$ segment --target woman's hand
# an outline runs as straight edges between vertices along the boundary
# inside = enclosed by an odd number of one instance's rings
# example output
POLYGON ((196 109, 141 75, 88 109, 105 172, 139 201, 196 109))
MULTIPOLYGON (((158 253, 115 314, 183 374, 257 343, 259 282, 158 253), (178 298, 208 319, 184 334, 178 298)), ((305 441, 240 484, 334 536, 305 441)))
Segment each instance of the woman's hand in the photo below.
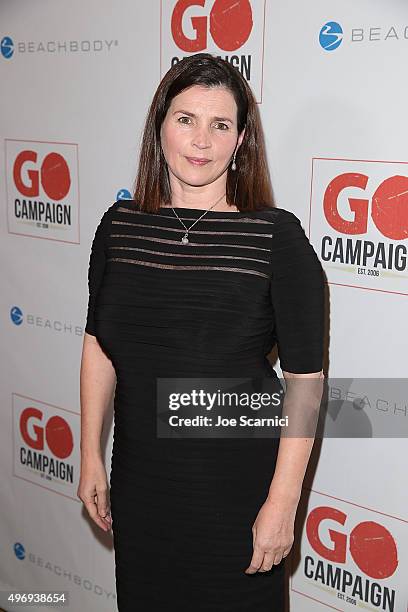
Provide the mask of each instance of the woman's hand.
POLYGON ((99 527, 105 531, 110 531, 112 524, 112 520, 108 500, 108 487, 106 471, 102 459, 97 457, 93 458, 82 459, 80 480, 78 488, 77 495, 84 504, 90 517, 99 527))
POLYGON ((268 497, 260 509, 256 519, 252 527, 253 541, 253 553, 249 567, 244 572, 248 574, 252 574, 258 571, 262 572, 270 570, 272 566, 280 563, 282 559, 287 556, 293 544, 294 538, 294 525, 297 506, 297 502, 290 501, 277 497, 274 498, 268 497))

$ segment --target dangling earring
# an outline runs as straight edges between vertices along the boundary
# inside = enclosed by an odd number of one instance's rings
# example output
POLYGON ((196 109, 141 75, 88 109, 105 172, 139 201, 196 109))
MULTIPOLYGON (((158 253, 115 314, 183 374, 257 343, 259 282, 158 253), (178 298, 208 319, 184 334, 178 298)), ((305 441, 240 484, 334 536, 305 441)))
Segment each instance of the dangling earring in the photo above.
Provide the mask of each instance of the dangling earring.
POLYGON ((234 171, 235 171, 237 166, 236 165, 235 161, 236 155, 236 151, 234 151, 233 161, 231 166, 231 170, 234 171))

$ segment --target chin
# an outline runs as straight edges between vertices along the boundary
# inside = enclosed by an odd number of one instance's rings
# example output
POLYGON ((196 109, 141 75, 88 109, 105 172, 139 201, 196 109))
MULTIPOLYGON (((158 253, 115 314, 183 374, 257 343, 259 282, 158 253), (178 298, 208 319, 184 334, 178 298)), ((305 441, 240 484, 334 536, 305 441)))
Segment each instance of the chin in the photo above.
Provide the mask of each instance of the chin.
POLYGON ((195 180, 192 178, 183 178, 185 179, 181 179, 183 183, 193 187, 203 187, 209 184, 213 181, 203 181, 203 179, 199 180, 195 180))

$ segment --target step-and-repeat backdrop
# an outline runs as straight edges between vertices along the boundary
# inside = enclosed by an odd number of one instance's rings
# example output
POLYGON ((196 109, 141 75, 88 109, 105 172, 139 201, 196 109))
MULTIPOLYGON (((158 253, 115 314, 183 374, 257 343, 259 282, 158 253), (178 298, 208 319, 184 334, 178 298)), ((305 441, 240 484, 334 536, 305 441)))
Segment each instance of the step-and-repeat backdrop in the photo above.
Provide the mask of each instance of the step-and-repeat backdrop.
MULTIPOLYGON (((297 538, 288 562, 288 594, 292 611, 310 612, 327 608, 406 611, 408 561, 406 439, 403 432, 407 421, 407 404, 372 391, 369 379, 406 377, 407 369, 408 124, 407 119, 408 5, 401 0, 316 0, 311 3, 289 0, 121 0, 55 1, 3 0, 0 7, 1 143, 1 286, 2 340, 0 448, 1 481, 0 588, 27 591, 69 591, 70 611, 113 612, 116 608, 112 537, 93 527, 78 498, 80 421, 79 372, 87 302, 87 268, 92 237, 102 214, 115 199, 129 197, 136 170, 141 131, 149 103, 161 78, 173 63, 192 52, 207 51, 224 57, 240 70, 253 89, 262 116, 276 203, 298 215, 323 265, 327 277, 328 321, 330 328, 326 354, 326 375, 342 378, 366 397, 365 417, 373 423, 377 412, 394 434, 382 437, 374 427, 370 436, 316 439, 297 519, 297 538)), ((328 416, 333 419, 353 404, 340 387, 331 389, 336 410, 328 416)), ((110 463, 112 425, 109 421, 104 442, 107 468, 110 463)), ((2 595, 0 603, 7 611, 19 609, 2 595)))

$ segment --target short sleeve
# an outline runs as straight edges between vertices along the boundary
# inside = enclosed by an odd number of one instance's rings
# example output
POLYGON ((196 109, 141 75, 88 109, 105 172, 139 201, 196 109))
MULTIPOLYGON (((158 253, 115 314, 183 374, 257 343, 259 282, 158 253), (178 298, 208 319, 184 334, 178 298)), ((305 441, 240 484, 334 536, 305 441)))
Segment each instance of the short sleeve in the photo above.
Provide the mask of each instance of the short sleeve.
POLYGON ((309 373, 321 371, 323 367, 324 317, 324 290, 325 284, 322 266, 296 215, 284 209, 280 209, 280 214, 274 226, 271 254, 271 278, 270 293, 275 319, 275 332, 281 369, 292 373, 309 373))
POLYGON ((103 278, 107 253, 106 251, 107 237, 110 228, 111 216, 114 205, 112 205, 103 215, 99 222, 94 235, 89 258, 88 273, 88 303, 85 332, 92 335, 96 335, 95 320, 95 312, 96 300, 99 288, 103 278))

